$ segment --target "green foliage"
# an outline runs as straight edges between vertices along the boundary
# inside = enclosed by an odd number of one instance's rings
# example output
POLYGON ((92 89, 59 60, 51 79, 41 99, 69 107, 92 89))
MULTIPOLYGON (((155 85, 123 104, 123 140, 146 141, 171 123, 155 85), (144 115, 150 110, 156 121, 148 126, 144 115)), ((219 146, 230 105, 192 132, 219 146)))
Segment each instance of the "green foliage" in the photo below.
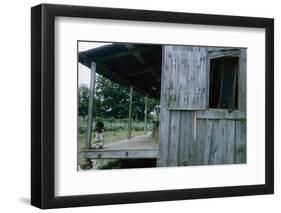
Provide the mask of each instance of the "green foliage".
POLYGON ((126 118, 128 115, 128 104, 129 100, 128 89, 127 87, 121 86, 107 79, 100 75, 97 76, 96 87, 96 93, 97 101, 100 102, 100 106, 99 110, 100 110, 99 116, 105 118, 126 118))
POLYGON ((87 115, 88 109, 88 104, 89 94, 87 86, 83 84, 83 85, 80 86, 78 90, 79 102, 79 107, 78 105, 79 111, 79 116, 82 116, 84 120, 86 115, 87 115))
MULTIPOLYGON (((104 124, 104 131, 106 132, 110 131, 114 132, 123 131, 127 131, 128 127, 128 119, 121 119, 107 118, 103 119, 99 117, 98 116, 95 120, 95 123, 99 121, 102 121, 104 124)), ((143 131, 144 129, 144 122, 134 121, 132 123, 132 131, 143 131)), ((79 121, 79 132, 80 134, 84 134, 86 132, 86 128, 87 122, 82 118, 80 118, 79 121)), ((152 130, 152 126, 153 126, 152 122, 149 122, 147 125, 148 130, 152 130)))
MULTIPOLYGON (((115 83, 108 79, 100 75, 97 75, 96 86, 96 91, 94 99, 93 108, 94 115, 95 119, 98 118, 102 121, 105 119, 128 119, 129 97, 129 88, 115 83)), ((133 92, 132 107, 132 119, 136 121, 144 121, 145 101, 145 96, 135 91, 133 92)), ((82 116, 84 120, 88 113, 88 107, 89 93, 88 89, 86 85, 81 85, 79 88, 79 116, 82 116)), ((155 110, 157 104, 157 100, 148 98, 148 108, 147 112, 149 116, 148 115, 148 119, 154 119, 149 113, 155 110)))

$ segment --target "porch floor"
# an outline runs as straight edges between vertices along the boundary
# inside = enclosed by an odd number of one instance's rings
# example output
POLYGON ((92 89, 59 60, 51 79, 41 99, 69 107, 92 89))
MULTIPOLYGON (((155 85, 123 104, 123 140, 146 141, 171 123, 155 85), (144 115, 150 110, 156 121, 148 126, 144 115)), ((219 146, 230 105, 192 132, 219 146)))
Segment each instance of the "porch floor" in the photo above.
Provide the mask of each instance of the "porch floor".
POLYGON ((157 158, 158 152, 158 143, 153 142, 153 139, 151 138, 151 134, 145 134, 147 135, 142 135, 133 137, 130 139, 126 139, 103 145, 105 146, 101 149, 83 149, 82 152, 83 153, 83 157, 87 159, 124 159, 147 158, 157 158))

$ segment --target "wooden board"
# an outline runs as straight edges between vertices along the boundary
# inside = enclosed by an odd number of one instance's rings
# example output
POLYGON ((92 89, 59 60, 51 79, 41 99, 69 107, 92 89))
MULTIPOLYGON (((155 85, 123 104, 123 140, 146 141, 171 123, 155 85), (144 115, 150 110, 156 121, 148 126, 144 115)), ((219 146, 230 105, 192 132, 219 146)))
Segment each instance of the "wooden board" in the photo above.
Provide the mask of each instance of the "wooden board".
POLYGON ((206 94, 207 90, 206 73, 206 57, 207 49, 203 47, 175 46, 165 46, 164 57, 162 75, 163 77, 161 83, 165 86, 161 88, 164 89, 164 93, 161 94, 161 98, 165 98, 168 104, 169 109, 178 109, 195 110, 206 109, 206 94))
POLYGON ((170 118, 170 113, 168 108, 169 96, 167 89, 168 82, 169 80, 168 71, 165 66, 166 54, 166 47, 162 47, 162 65, 161 86, 161 93, 160 104, 161 108, 160 115, 159 138, 159 149, 157 161, 157 166, 160 167, 167 166, 168 164, 168 158, 169 138, 170 118))
POLYGON ((193 164, 196 165, 202 165, 204 160, 205 150, 207 146, 206 145, 206 136, 205 134, 208 129, 207 128, 205 120, 197 120, 196 125, 196 134, 197 132, 194 145, 195 154, 193 156, 193 164))
MULTIPOLYGON (((209 164, 210 154, 211 144, 212 140, 210 139, 212 139, 212 135, 213 123, 210 119, 206 120, 206 127, 205 131, 206 131, 205 137, 202 137, 205 139, 204 144, 204 149, 202 150, 203 158, 202 164, 204 165, 208 165, 209 164)), ((204 135, 203 133, 202 135, 204 135)))
POLYGON ((179 143, 178 160, 178 164, 179 166, 183 166, 194 165, 194 161, 196 153, 195 154, 194 143, 194 131, 192 131, 194 128, 194 123, 195 115, 193 112, 187 111, 180 111, 180 121, 179 125, 180 133, 179 143))
POLYGON ((247 110, 246 111, 247 90, 246 81, 247 83, 246 64, 246 49, 242 49, 239 61, 239 65, 238 84, 238 106, 240 111, 246 112, 247 110))
POLYGON ((158 152, 157 150, 105 150, 103 151, 84 151, 83 153, 83 157, 86 159, 140 159, 157 158, 158 152))
POLYGON ((209 53, 211 59, 216 58, 231 56, 233 57, 234 56, 239 56, 240 52, 240 49, 231 49, 227 50, 213 51, 211 51, 209 53))
POLYGON ((176 166, 178 165, 179 149, 180 130, 180 112, 178 111, 171 111, 170 114, 170 128, 169 139, 168 154, 168 158, 169 166, 176 166))
POLYGON ((235 146, 235 163, 246 163, 246 122, 244 121, 236 121, 236 125, 235 146))
POLYGON ((231 164, 235 163, 235 135, 236 131, 235 124, 235 120, 227 120, 226 123, 227 142, 226 155, 226 162, 224 163, 231 164))
POLYGON ((152 142, 150 134, 146 134, 146 135, 137 136, 133 137, 130 139, 126 139, 115 142, 109 143, 110 144, 105 144, 103 148, 101 149, 82 149, 81 151, 84 157, 84 158, 97 159, 119 159, 146 158, 157 158, 158 154, 158 144, 153 142, 152 142))
POLYGON ((236 110, 235 110, 231 112, 227 111, 229 110, 221 109, 208 109, 210 110, 201 111, 197 112, 197 119, 214 119, 221 120, 219 119, 229 120, 227 119, 234 120, 246 120, 246 114, 247 113, 236 110))
POLYGON ((91 64, 91 74, 90 79, 89 96, 88 110, 87 125, 87 129, 86 136, 85 147, 90 148, 92 133, 92 126, 94 121, 93 116, 93 105, 95 90, 96 72, 96 64, 97 63, 93 62, 91 64))

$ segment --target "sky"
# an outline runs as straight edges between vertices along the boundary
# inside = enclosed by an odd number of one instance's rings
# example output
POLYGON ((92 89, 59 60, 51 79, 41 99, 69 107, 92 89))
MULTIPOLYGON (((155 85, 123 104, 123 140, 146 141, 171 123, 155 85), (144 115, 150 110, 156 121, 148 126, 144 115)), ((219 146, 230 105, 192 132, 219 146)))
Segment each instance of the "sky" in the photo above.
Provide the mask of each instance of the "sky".
MULTIPOLYGON (((85 66, 80 63, 78 65, 78 79, 79 85, 84 84, 86 84, 88 87, 90 80, 90 70, 89 68, 85 66)), ((111 44, 111 43, 92 42, 79 42, 78 45, 78 52, 84 51, 106 45, 111 44)))

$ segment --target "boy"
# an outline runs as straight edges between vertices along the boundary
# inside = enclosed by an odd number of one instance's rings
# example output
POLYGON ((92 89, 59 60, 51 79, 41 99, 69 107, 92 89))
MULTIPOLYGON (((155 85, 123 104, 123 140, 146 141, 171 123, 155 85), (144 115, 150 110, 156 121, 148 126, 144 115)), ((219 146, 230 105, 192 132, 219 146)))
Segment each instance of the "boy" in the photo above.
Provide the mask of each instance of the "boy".
POLYGON ((101 149, 103 146, 104 142, 103 133, 102 135, 102 130, 104 127, 104 126, 103 122, 97 122, 95 127, 96 131, 95 137, 92 142, 91 144, 91 148, 96 149, 101 149))

